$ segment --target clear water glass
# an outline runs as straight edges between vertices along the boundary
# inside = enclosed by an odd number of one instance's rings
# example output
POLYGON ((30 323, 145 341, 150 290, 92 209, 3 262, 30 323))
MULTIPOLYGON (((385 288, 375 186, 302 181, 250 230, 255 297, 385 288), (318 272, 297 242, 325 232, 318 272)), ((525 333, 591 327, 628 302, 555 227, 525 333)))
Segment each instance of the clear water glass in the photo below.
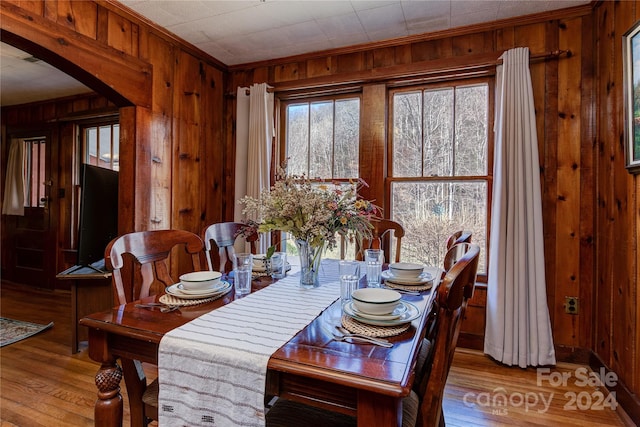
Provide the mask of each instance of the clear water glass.
POLYGON ((351 301, 351 296, 352 292, 358 288, 359 280, 359 275, 341 275, 340 279, 341 291, 341 305, 343 306, 347 303, 351 301))
POLYGON ((250 293, 251 289, 253 263, 252 254, 248 253, 238 253, 233 256, 234 279, 235 296, 243 296, 250 293))
POLYGON ((281 279, 286 277, 287 257, 287 252, 275 252, 271 258, 271 277, 275 279, 281 279))
POLYGON ((360 277, 360 262, 355 260, 341 260, 339 263, 339 277, 346 276, 356 276, 360 277))
POLYGON ((364 256, 366 271, 367 283, 368 287, 380 287, 381 282, 381 278, 382 266, 384 262, 384 255, 382 250, 378 249, 366 249, 364 256))

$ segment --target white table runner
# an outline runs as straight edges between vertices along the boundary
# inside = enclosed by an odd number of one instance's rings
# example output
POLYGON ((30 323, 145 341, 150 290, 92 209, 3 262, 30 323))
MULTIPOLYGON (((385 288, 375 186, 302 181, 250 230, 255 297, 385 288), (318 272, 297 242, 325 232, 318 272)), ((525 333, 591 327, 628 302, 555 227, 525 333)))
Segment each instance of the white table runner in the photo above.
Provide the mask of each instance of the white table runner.
POLYGON ((159 423, 160 427, 179 426, 265 426, 264 395, 268 360, 272 354, 312 321, 327 307, 339 297, 338 260, 323 260, 320 275, 321 286, 313 289, 302 289, 299 285, 299 273, 285 278, 263 289, 208 313, 166 334, 161 341, 159 348, 158 374, 160 383, 159 402, 159 423))

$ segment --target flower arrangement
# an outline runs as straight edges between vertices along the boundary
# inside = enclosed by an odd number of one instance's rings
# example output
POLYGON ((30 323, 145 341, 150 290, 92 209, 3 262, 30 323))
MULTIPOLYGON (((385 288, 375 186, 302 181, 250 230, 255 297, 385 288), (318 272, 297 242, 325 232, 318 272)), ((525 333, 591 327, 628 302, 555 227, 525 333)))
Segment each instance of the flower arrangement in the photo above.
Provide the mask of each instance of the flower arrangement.
POLYGON ((313 180, 301 175, 286 174, 286 165, 278 169, 275 184, 269 189, 263 190, 258 199, 246 195, 241 201, 246 206, 243 212, 257 219, 254 224, 259 232, 268 232, 278 230, 291 234, 295 239, 307 241, 311 247, 320 247, 326 243, 329 249, 336 247, 336 233, 353 241, 353 239, 371 238, 371 220, 377 217, 380 209, 368 200, 358 198, 358 190, 367 184, 361 179, 345 182, 326 183, 320 180, 313 180))

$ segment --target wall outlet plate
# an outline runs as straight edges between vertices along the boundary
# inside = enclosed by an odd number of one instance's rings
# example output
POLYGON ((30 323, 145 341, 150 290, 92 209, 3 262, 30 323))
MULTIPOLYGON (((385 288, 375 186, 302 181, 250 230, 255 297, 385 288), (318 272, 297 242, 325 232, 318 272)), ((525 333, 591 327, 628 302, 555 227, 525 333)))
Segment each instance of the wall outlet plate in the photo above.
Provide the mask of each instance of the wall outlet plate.
POLYGON ((579 301, 578 297, 566 296, 565 299, 565 312, 569 314, 574 314, 574 315, 579 313, 579 301))

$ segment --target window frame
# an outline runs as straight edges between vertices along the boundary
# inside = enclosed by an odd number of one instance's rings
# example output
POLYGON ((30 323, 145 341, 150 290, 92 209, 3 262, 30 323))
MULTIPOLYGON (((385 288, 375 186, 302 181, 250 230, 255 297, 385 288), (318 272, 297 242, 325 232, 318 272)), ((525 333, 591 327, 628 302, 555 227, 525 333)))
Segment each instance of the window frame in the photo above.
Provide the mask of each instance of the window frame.
MULTIPOLYGON (((88 150, 86 136, 86 130, 90 128, 97 128, 98 140, 99 142, 100 127, 110 126, 111 142, 110 153, 113 153, 113 127, 116 125, 120 126, 119 116, 116 115, 102 118, 79 121, 76 123, 78 143, 78 147, 79 165, 86 164, 88 150)), ((110 164, 110 170, 118 170, 120 169, 114 169, 114 161, 112 157, 110 164)), ((98 144, 97 149, 98 159, 99 157, 100 145, 98 144)), ((98 165, 96 165, 102 167, 104 166, 98 165)))
MULTIPOLYGON (((343 93, 330 94, 301 96, 289 98, 280 98, 280 125, 279 154, 278 159, 281 166, 287 159, 287 109, 289 105, 305 103, 311 104, 315 102, 332 101, 357 98, 359 101, 359 126, 358 145, 359 151, 362 143, 362 119, 363 113, 362 92, 349 92, 343 93)), ((333 181, 348 182, 350 178, 320 178, 327 182, 333 181)), ((358 175, 360 175, 361 168, 360 157, 358 155, 358 175)), ((335 163, 332 156, 332 175, 335 163)), ((334 146, 335 148, 335 134, 334 136, 334 146)))
MULTIPOLYGON (((452 79, 413 85, 406 85, 389 87, 387 91, 387 130, 386 153, 387 159, 386 166, 387 172, 384 180, 385 202, 384 211, 389 213, 385 216, 390 217, 392 210, 392 184, 399 182, 413 182, 417 183, 440 182, 486 181, 487 189, 487 215, 485 227, 486 242, 485 264, 488 270, 489 260, 489 251, 490 235, 494 156, 494 137, 493 126, 495 107, 495 97, 491 95, 495 93, 495 77, 491 76, 460 79, 452 79), (394 129, 394 95, 403 92, 421 92, 424 97, 424 91, 448 87, 469 86, 486 83, 488 100, 487 113, 487 175, 459 176, 433 176, 393 177, 394 129)), ((487 283, 488 271, 478 273, 477 282, 487 283)))

